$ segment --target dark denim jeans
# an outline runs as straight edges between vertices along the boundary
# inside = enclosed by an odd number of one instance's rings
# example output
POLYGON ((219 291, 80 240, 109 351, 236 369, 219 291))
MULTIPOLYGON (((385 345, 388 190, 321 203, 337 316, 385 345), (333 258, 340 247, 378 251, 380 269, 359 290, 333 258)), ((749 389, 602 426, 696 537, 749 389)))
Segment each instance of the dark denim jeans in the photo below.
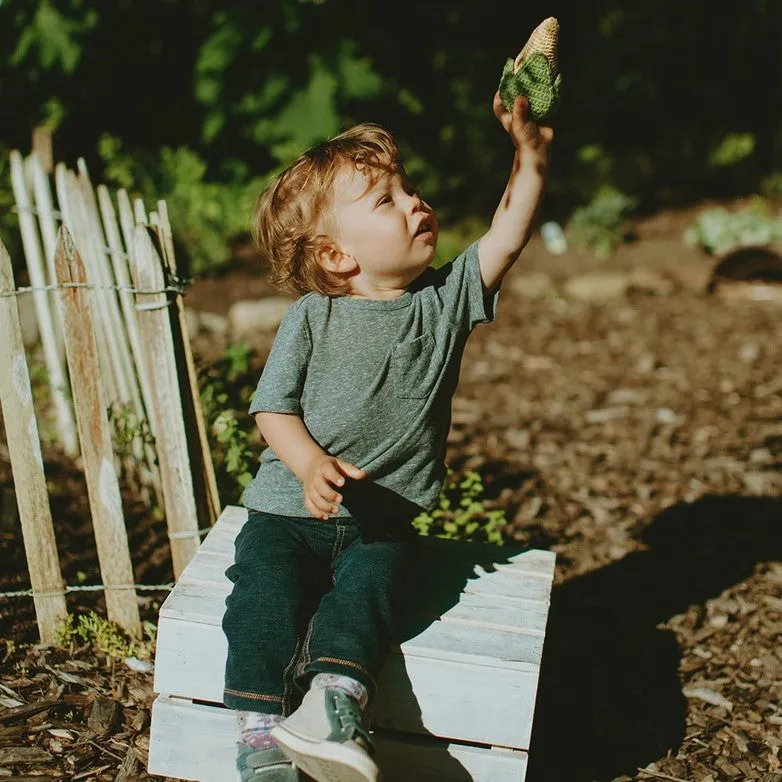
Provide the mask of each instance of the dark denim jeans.
POLYGON ((399 607, 399 591, 406 563, 418 536, 409 523, 371 525, 352 518, 335 518, 325 521, 309 517, 280 516, 249 509, 247 521, 235 540, 235 562, 225 572, 234 585, 227 599, 222 626, 228 641, 224 701, 229 708, 287 715, 296 708, 313 675, 319 672, 341 673, 360 681, 373 695, 377 677, 395 634, 399 607))

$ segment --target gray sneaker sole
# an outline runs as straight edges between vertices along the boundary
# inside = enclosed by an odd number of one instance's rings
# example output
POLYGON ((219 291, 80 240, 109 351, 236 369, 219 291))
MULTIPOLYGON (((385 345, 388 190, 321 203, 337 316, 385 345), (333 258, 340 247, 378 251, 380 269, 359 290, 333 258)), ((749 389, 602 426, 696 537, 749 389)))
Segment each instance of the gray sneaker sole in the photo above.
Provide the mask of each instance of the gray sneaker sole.
POLYGON ((376 764, 366 753, 336 742, 309 739, 291 731, 282 725, 278 725, 271 732, 278 745, 299 769, 319 782, 380 782, 381 776, 376 764))

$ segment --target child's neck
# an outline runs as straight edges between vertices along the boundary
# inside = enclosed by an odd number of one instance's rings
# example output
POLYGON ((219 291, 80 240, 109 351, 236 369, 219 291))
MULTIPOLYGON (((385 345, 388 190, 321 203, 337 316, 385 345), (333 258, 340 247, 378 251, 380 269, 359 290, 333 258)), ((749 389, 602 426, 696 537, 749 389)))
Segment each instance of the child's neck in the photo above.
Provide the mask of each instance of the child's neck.
POLYGON ((352 298, 390 300, 398 298, 406 292, 408 285, 396 285, 392 284, 387 287, 380 287, 375 285, 371 285, 364 281, 359 281, 355 279, 351 281, 351 287, 350 291, 347 295, 352 298))

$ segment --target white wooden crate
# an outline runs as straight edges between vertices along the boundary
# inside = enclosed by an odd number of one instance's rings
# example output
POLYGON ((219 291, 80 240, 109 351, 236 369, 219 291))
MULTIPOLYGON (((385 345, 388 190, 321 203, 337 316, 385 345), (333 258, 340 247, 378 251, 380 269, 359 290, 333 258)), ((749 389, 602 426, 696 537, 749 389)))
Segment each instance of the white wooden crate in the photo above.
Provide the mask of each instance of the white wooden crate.
MULTIPOLYGON (((427 538, 422 541, 424 552, 417 570, 419 577, 408 600, 410 608, 405 639, 392 650, 381 673, 373 708, 378 760, 385 782, 420 780, 492 782, 524 781, 555 560, 554 553, 427 538)), ((153 707, 148 771, 153 774, 211 782, 235 782, 233 764, 235 733, 233 713, 221 706, 227 645, 220 624, 231 585, 224 574, 233 557, 233 540, 247 517, 244 508, 228 506, 160 609, 154 688, 159 695, 153 707), (179 738, 188 735, 186 746, 179 738)))

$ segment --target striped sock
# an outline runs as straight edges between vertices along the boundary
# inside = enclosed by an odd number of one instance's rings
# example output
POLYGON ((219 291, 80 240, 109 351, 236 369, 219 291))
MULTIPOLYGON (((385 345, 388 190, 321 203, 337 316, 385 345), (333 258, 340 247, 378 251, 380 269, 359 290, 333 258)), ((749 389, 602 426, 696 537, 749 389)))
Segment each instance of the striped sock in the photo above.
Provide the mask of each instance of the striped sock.
POLYGON ((238 711, 237 716, 242 743, 249 745, 256 749, 266 749, 274 746, 275 742, 271 735, 270 731, 284 719, 281 715, 238 711))
POLYGON ((344 675, 328 673, 318 673, 313 678, 311 684, 311 688, 325 689, 337 689, 343 691, 350 697, 357 701, 362 710, 366 709, 369 699, 369 695, 365 686, 356 680, 344 675))

